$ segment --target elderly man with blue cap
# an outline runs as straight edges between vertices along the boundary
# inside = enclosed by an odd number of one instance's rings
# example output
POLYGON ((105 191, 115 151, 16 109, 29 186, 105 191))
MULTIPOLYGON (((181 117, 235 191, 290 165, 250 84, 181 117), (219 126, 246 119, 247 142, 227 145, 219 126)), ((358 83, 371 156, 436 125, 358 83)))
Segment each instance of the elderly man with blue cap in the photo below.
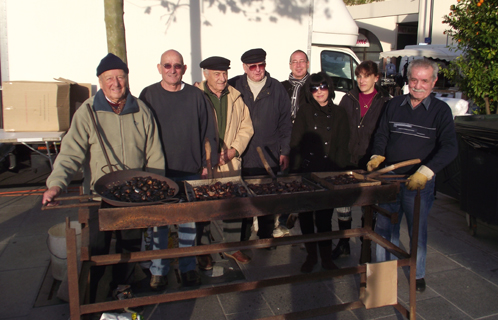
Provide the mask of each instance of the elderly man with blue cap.
MULTIPOLYGON (((84 173, 83 189, 85 194, 91 194, 96 181, 105 174, 110 172, 99 142, 99 135, 101 136, 111 163, 120 170, 131 169, 148 171, 157 174, 164 175, 165 161, 154 115, 145 104, 130 93, 128 86, 128 66, 118 57, 110 53, 100 61, 97 71, 100 89, 95 95, 84 102, 74 115, 69 129, 61 144, 61 150, 54 164, 54 169, 46 182, 48 189, 43 196, 42 204, 57 205, 56 197, 66 190, 74 175, 82 168, 84 173), (99 128, 97 132, 91 118, 94 117, 99 128)), ((90 234, 90 249, 92 255, 109 254, 112 231, 100 232, 98 228, 98 207, 92 206, 90 210, 89 220, 90 234)), ((130 288, 133 278, 135 263, 121 263, 113 266, 113 275, 111 285, 115 299, 131 297, 130 288)), ((141 251, 142 230, 116 230, 116 253, 125 253, 141 251)), ((95 300, 98 282, 105 271, 105 266, 91 267, 90 302, 95 300)), ((109 206, 103 202, 101 206, 109 206)))
MULTIPOLYGON (((218 146, 218 164, 214 169, 214 177, 225 177, 241 175, 242 163, 242 155, 245 151, 254 131, 249 111, 239 91, 227 83, 230 60, 222 57, 214 56, 203 60, 200 64, 206 80, 199 85, 214 112, 217 126, 219 141, 218 146)), ((224 221, 224 230, 223 234, 225 242, 235 242, 240 240, 241 219, 224 221)), ((212 268, 211 255, 198 256, 199 269, 208 270, 212 268)), ((235 252, 225 252, 226 255, 242 263, 248 263, 251 259, 239 250, 235 252)), ((200 246, 204 227, 209 223, 197 223, 197 244, 200 246)))

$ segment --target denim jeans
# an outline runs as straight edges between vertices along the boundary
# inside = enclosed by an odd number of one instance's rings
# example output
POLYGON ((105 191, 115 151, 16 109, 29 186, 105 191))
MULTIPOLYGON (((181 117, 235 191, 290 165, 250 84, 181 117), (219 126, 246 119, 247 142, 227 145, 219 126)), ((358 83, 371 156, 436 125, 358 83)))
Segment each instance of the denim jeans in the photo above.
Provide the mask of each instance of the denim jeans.
MULTIPOLYGON (((195 223, 194 222, 179 224, 178 236, 179 238, 179 247, 191 247, 195 245, 196 231, 195 223)), ((169 226, 165 226, 161 227, 153 227, 152 248, 153 250, 164 249, 168 249, 168 242, 169 226)), ((161 275, 165 276, 168 274, 170 267, 170 259, 153 259, 149 269, 152 275, 161 275)), ((179 258, 179 268, 181 273, 185 273, 196 268, 196 258, 192 256, 193 257, 185 257, 179 258)))
MULTIPOLYGON (((195 222, 188 222, 190 223, 179 224, 178 234, 179 244, 179 248, 186 247, 191 247, 195 245, 196 233, 196 227, 195 222)), ((153 227, 152 248, 153 250, 164 249, 168 249, 168 244, 169 226, 153 227)), ((151 265, 149 269, 152 275, 160 275, 165 276, 168 274, 170 267, 170 259, 155 259, 151 261, 151 265)), ((185 273, 196 268, 196 259, 194 255, 190 257, 185 257, 179 258, 179 268, 181 273, 185 273)), ((172 178, 177 182, 181 182, 185 180, 195 180, 200 179, 200 175, 193 175, 177 178, 172 178)))
MULTIPOLYGON (((403 216, 406 215, 411 249, 413 218, 414 202, 417 191, 413 191, 407 190, 405 184, 401 184, 400 189, 396 201, 391 203, 379 204, 379 206, 391 212, 399 212, 399 223, 391 224, 390 219, 380 214, 377 214, 377 220, 375 228, 375 232, 398 247, 399 246, 400 226, 403 216)), ((421 192, 420 214, 419 221, 419 234, 417 251, 416 272, 416 278, 420 279, 425 277, 425 270, 427 247, 427 232, 428 216, 434 200, 435 176, 429 181, 421 192)), ((376 261, 379 262, 397 258, 393 255, 391 258, 391 254, 381 246, 376 245, 376 261)))

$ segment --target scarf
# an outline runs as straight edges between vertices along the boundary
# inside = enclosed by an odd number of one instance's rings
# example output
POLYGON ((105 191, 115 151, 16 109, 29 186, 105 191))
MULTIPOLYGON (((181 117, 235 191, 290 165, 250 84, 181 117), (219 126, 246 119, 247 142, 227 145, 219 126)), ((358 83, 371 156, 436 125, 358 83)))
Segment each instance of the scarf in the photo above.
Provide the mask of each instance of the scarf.
POLYGON ((309 73, 305 73, 307 74, 301 79, 297 79, 293 77, 292 73, 290 73, 289 77, 289 81, 293 87, 293 93, 291 99, 291 119, 295 119, 297 112, 299 108, 298 101, 299 92, 301 88, 309 77, 309 73))

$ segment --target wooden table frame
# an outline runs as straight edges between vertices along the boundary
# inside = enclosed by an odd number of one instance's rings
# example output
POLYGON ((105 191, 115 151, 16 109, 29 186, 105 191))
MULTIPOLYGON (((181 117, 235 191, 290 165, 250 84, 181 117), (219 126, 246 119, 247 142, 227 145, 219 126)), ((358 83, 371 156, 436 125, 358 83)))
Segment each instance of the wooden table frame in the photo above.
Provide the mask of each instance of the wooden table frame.
MULTIPOLYGON (((270 286, 318 280, 353 274, 361 274, 360 298, 364 293, 366 285, 366 265, 342 268, 335 270, 296 275, 232 284, 217 285, 212 287, 129 299, 88 304, 90 267, 116 264, 120 262, 138 262, 161 258, 171 258, 201 255, 226 251, 269 247, 340 238, 363 237, 363 254, 369 254, 371 241, 382 246, 398 257, 397 263, 398 267, 410 266, 409 287, 409 311, 398 302, 393 305, 403 316, 411 320, 415 320, 416 294, 415 284, 420 204, 420 191, 415 200, 411 255, 378 235, 372 229, 373 210, 379 210, 374 203, 394 201, 399 190, 399 183, 384 181, 381 186, 303 193, 299 195, 285 195, 198 202, 192 202, 151 206, 99 209, 100 230, 119 230, 176 224, 185 222, 243 218, 280 213, 299 212, 349 206, 366 206, 364 217, 365 225, 361 228, 323 233, 229 243, 223 243, 183 248, 137 252, 126 254, 114 254, 91 256, 89 252, 89 229, 88 225, 89 207, 79 207, 79 222, 82 223, 81 271, 78 273, 75 229, 70 228, 69 219, 66 219, 66 232, 70 314, 72 320, 76 320, 91 313, 197 298, 225 293, 247 291, 270 286)), ((337 305, 264 318, 262 319, 302 319, 347 310, 361 308, 365 305, 359 300, 337 305)), ((382 210, 381 214, 390 214, 394 222, 397 218, 397 213, 389 213, 382 210)))

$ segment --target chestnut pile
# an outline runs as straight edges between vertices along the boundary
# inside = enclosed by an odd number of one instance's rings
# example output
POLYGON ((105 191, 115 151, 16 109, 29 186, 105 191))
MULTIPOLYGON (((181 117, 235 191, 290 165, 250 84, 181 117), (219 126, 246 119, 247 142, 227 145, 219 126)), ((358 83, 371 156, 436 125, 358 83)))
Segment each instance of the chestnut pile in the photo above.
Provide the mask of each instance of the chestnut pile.
POLYGON ((175 188, 170 188, 166 181, 162 181, 149 177, 135 177, 118 185, 115 185, 107 189, 103 194, 103 196, 111 200, 115 200, 125 202, 153 202, 160 201, 175 195, 175 188))
POLYGON ((349 174, 342 174, 335 176, 331 176, 324 178, 324 180, 335 185, 340 185, 355 184, 360 183, 363 181, 356 179, 353 175, 349 174))
POLYGON ((305 184, 301 182, 297 181, 287 182, 283 182, 274 182, 263 184, 249 184, 248 187, 257 195, 282 194, 288 193, 299 192, 312 191, 317 189, 314 186, 305 184))
POLYGON ((219 182, 219 181, 211 185, 205 185, 193 187, 193 189, 196 201, 200 201, 220 199, 225 199, 239 197, 247 197, 248 193, 245 187, 239 184, 235 184, 231 182, 223 183, 219 182))

